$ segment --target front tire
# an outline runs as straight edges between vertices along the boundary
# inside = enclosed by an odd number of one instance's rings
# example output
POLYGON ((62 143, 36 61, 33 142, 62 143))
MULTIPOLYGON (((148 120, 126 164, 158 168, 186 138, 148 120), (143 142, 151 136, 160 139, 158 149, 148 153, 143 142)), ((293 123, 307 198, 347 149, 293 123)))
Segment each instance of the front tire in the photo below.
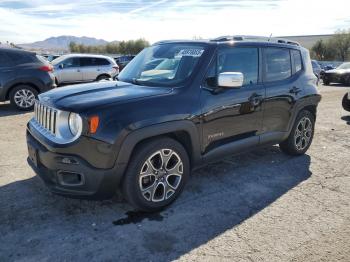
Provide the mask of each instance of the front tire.
POLYGON ((183 146, 175 140, 168 138, 154 139, 142 144, 138 147, 133 155, 124 178, 123 185, 123 193, 127 201, 138 210, 149 212, 153 212, 161 210, 170 204, 180 195, 189 176, 190 172, 190 165, 188 155, 183 146))
POLYGON ((342 100, 342 105, 343 109, 349 112, 350 112, 350 100, 348 94, 345 94, 342 100))
POLYGON ((280 144, 280 149, 285 153, 291 155, 302 155, 307 151, 311 144, 313 139, 315 122, 315 117, 310 111, 304 110, 298 114, 290 134, 288 138, 280 144))
POLYGON ((33 110, 35 101, 36 97, 37 98, 38 94, 37 90, 30 86, 26 85, 19 85, 11 90, 10 94, 9 94, 11 105, 17 109, 21 110, 22 111, 28 111, 33 110))

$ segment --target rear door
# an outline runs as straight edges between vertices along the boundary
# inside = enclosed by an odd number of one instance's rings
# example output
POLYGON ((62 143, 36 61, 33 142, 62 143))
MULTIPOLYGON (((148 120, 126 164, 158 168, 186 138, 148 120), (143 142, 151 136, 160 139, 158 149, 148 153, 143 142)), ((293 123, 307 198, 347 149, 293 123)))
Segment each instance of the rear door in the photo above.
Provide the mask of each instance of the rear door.
POLYGON ((96 58, 95 61, 97 67, 98 75, 96 77, 99 75, 106 74, 110 75, 113 72, 111 71, 112 67, 110 61, 104 58, 96 58))
MULTIPOLYGON (((287 48, 271 47, 263 48, 263 80, 266 91, 266 100, 264 104, 263 133, 268 134, 288 131, 289 123, 292 116, 293 108, 302 90, 298 80, 302 67, 300 52, 299 50, 293 51, 287 48)), ((271 138, 273 141, 273 135, 271 138)))
POLYGON ((97 64, 97 58, 91 57, 83 57, 79 60, 81 60, 81 68, 83 80, 85 82, 92 81, 96 80, 96 79, 99 74, 99 68, 97 64))

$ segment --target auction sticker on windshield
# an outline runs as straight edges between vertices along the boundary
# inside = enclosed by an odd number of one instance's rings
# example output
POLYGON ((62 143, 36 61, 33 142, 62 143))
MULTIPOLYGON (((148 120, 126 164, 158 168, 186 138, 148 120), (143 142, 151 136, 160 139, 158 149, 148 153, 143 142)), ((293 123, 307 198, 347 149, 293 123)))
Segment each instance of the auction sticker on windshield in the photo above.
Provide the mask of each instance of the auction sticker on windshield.
POLYGON ((205 49, 184 49, 182 50, 178 51, 180 52, 176 55, 177 59, 179 57, 186 56, 199 57, 203 54, 204 50, 205 49))

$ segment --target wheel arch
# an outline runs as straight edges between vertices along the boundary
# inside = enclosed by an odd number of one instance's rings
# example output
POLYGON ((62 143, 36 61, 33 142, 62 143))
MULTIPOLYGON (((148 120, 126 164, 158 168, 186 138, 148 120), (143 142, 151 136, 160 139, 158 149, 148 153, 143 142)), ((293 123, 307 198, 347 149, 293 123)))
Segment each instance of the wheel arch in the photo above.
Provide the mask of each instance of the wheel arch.
POLYGON ((108 73, 101 73, 103 74, 99 74, 96 78, 96 82, 97 81, 99 77, 106 76, 106 77, 111 78, 111 74, 110 76, 108 73))
POLYGON ((292 113, 291 119, 290 119, 288 128, 288 132, 286 133, 285 137, 286 139, 289 135, 293 127, 295 120, 300 112, 303 110, 307 110, 311 112, 316 120, 317 112, 317 106, 321 99, 321 95, 317 94, 318 95, 313 95, 302 99, 298 101, 292 113))
POLYGON ((136 148, 140 146, 147 141, 161 137, 168 137, 173 139, 180 143, 184 147, 188 154, 190 161, 192 167, 200 163, 200 140, 196 126, 190 121, 185 120, 183 121, 174 121, 161 124, 154 125, 136 130, 132 132, 126 137, 124 141, 120 147, 116 162, 120 166, 127 166, 132 155, 135 152, 136 148))
POLYGON ((35 84, 31 82, 19 82, 17 83, 16 83, 10 86, 7 91, 5 97, 6 100, 9 100, 10 97, 9 97, 12 90, 17 87, 21 85, 27 85, 33 88, 39 93, 40 93, 40 88, 35 84))
POLYGON ((309 105, 305 106, 299 110, 299 112, 303 110, 306 110, 312 113, 314 117, 315 121, 316 120, 317 112, 317 105, 309 105))

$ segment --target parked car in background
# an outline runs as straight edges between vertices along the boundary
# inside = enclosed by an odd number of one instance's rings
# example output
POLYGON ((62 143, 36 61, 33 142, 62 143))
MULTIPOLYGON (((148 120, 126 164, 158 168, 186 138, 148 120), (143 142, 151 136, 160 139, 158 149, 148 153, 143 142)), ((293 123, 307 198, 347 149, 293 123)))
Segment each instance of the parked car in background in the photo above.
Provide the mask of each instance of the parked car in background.
POLYGON ((317 78, 318 80, 317 79, 317 84, 318 84, 320 77, 321 70, 322 70, 320 66, 316 60, 311 60, 312 68, 313 68, 313 72, 317 78))
POLYGON ((35 98, 39 95, 38 94, 49 90, 55 87, 55 78, 53 74, 53 67, 43 58, 34 53, 12 48, 9 49, 5 48, 0 48, 0 102, 10 100, 11 104, 19 110, 33 110, 35 98))
POLYGON ((115 60, 119 67, 119 71, 120 71, 136 56, 130 55, 123 55, 125 56, 120 56, 115 58, 115 60))
POLYGON ((342 100, 342 105, 343 109, 349 112, 350 112, 350 92, 349 92, 345 94, 342 100))
POLYGON ((250 149, 265 145, 279 144, 282 151, 294 156, 305 154, 312 142, 318 104, 321 98, 317 88, 308 50, 293 42, 279 39, 263 38, 247 38, 223 37, 215 40, 181 41, 163 41, 143 50, 118 76, 119 81, 109 81, 75 87, 68 86, 40 95, 36 106, 35 115, 27 125, 28 163, 53 192, 67 196, 97 199, 111 198, 120 187, 125 197, 136 209, 146 211, 157 211, 172 203, 181 193, 192 169, 210 162, 250 149), (143 70, 153 59, 163 59, 161 69, 143 70), (49 124, 41 118, 42 112, 49 112, 49 124))
POLYGON ((56 78, 56 82, 58 85, 70 83, 76 83, 98 81, 111 78, 119 74, 119 68, 115 61, 111 58, 107 56, 98 55, 78 54, 71 54, 67 55, 64 55, 56 59, 51 62, 55 69, 54 73, 56 78))
POLYGON ((49 55, 43 54, 45 55, 41 55, 50 62, 60 57, 60 55, 49 55))
POLYGON ((335 69, 336 67, 330 64, 326 65, 321 65, 321 67, 320 78, 323 79, 324 73, 329 70, 335 69))
POLYGON ((331 83, 339 83, 347 85, 350 85, 350 62, 349 62, 341 64, 339 67, 338 67, 334 69, 325 71, 323 75, 323 83, 327 85, 331 83))

